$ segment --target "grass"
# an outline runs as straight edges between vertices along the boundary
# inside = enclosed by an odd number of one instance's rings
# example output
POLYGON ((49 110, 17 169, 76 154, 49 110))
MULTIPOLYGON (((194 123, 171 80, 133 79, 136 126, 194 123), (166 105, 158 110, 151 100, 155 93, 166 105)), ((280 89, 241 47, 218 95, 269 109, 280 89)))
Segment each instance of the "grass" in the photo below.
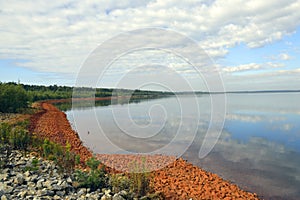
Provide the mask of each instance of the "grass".
POLYGON ((134 162, 130 163, 130 168, 133 169, 133 172, 129 174, 129 176, 131 180, 131 190, 139 196, 145 196, 150 190, 150 174, 147 169, 145 163, 146 163, 146 159, 147 158, 143 157, 141 158, 141 162, 134 162))

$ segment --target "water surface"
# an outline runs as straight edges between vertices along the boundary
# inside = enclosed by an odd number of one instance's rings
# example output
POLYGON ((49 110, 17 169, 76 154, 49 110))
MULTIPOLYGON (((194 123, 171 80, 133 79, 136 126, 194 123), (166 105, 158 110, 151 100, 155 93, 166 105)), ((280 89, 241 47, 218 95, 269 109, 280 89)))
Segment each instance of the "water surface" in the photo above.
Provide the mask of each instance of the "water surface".
POLYGON ((214 172, 249 191, 255 192, 265 199, 297 199, 300 195, 300 110, 299 102, 300 93, 270 93, 266 94, 227 94, 227 109, 224 127, 212 151, 204 159, 199 159, 199 151, 206 133, 211 123, 211 108, 209 95, 196 96, 199 107, 195 108, 195 97, 191 96, 172 97, 148 100, 126 104, 103 104, 94 108, 88 107, 66 111, 68 119, 79 134, 85 145, 92 149, 96 153, 126 153, 130 152, 155 153, 159 148, 164 153, 183 157, 189 161, 209 171, 214 172), (173 143, 170 147, 166 147, 169 143, 173 143))

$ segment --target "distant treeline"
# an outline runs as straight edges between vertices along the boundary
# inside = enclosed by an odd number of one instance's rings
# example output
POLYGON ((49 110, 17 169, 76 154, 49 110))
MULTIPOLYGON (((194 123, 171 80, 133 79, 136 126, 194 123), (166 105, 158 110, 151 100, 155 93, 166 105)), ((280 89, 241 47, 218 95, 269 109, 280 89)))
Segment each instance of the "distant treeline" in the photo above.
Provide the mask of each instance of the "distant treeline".
POLYGON ((66 99, 74 97, 78 98, 91 97, 99 97, 120 96, 128 96, 136 98, 156 98, 156 97, 173 95, 173 93, 167 92, 153 91, 135 90, 121 89, 93 88, 89 88, 85 87, 75 88, 67 86, 61 86, 53 85, 49 86, 33 85, 19 84, 14 82, 4 83, 0 83, 0 112, 19 112, 22 108, 26 108, 30 103, 42 100, 59 99, 66 99), (74 95, 72 94, 74 90, 74 95))

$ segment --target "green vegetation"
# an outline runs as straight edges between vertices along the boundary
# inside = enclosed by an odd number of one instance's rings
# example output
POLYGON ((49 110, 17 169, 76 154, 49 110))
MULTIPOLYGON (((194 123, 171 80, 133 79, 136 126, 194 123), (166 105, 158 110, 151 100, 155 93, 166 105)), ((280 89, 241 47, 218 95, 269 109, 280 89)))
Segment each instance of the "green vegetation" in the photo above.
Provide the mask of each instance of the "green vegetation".
POLYGON ((52 142, 47 139, 45 139, 42 145, 42 156, 47 159, 55 161, 55 163, 59 166, 62 171, 70 174, 71 173, 72 173, 75 167, 76 163, 76 153, 75 155, 72 151, 71 153, 71 147, 69 143, 67 142, 66 146, 62 146, 56 143, 52 142))
POLYGON ((76 160, 76 155, 70 150, 70 146, 67 142, 66 146, 62 146, 56 143, 50 141, 46 139, 44 140, 33 135, 28 132, 26 128, 27 123, 19 123, 12 125, 5 123, 0 123, 0 147, 2 156, 0 162, 1 166, 5 166, 8 160, 9 155, 12 150, 19 150, 26 154, 29 150, 37 152, 38 154, 46 159, 52 160, 58 165, 62 172, 72 173, 74 169, 76 160))
POLYGON ((29 96, 21 85, 1 84, 0 82, 0 112, 14 113, 17 112, 21 111, 22 108, 26 108, 29 100, 29 96))
MULTIPOLYGON (((73 97, 77 98, 92 97, 108 97, 112 96, 119 97, 130 97, 128 98, 119 98, 112 101, 113 104, 123 104, 127 103, 138 102, 142 99, 150 99, 163 97, 172 95, 174 94, 170 92, 150 91, 136 90, 120 89, 94 88, 90 88, 84 87, 76 88, 65 86, 59 86, 55 85, 47 86, 40 86, 34 85, 18 84, 13 82, 5 83, 0 83, 0 112, 9 113, 14 113, 19 112, 25 109, 30 103, 42 100, 59 99, 69 99, 73 97)), ((111 101, 110 100, 105 102, 97 102, 96 104, 110 105, 111 101)))
POLYGON ((86 161, 86 165, 90 168, 90 171, 88 171, 76 170, 75 175, 77 182, 78 180, 79 187, 82 187, 89 188, 93 191, 97 190, 99 188, 103 188, 107 186, 108 182, 108 177, 106 172, 105 171, 104 164, 99 170, 100 161, 93 157, 86 161))
POLYGON ((141 160, 141 163, 136 162, 132 162, 130 165, 130 168, 134 170, 133 173, 130 174, 131 184, 131 190, 137 194, 137 195, 142 196, 146 195, 150 190, 150 174, 147 169, 145 165, 146 159, 144 156, 141 160))
MULTIPOLYGON (((67 142, 65 146, 62 146, 47 139, 43 139, 31 134, 27 130, 28 122, 18 122, 14 124, 0 123, 0 169, 3 169, 7 164, 12 150, 20 150, 25 154, 29 151, 35 152, 40 156, 46 159, 51 160, 59 167, 61 173, 67 173, 73 176, 76 180, 73 184, 74 186, 88 188, 92 191, 104 188, 111 188, 116 193, 123 190, 127 191, 128 199, 133 199, 133 197, 141 197, 146 195, 151 199, 162 199, 161 194, 151 194, 151 189, 149 185, 150 179, 150 175, 145 166, 145 158, 142 159, 142 162, 133 162, 130 167, 134 169, 134 173, 126 174, 109 175, 105 170, 105 166, 100 163, 100 161, 93 157, 86 161, 86 165, 90 170, 75 169, 76 165, 80 164, 80 156, 71 152, 71 145, 67 142)), ((35 171, 39 170, 39 160, 34 157, 30 166, 28 166, 23 170, 35 171)))
POLYGON ((115 175, 111 175, 110 180, 110 184, 114 193, 117 193, 123 190, 124 190, 129 192, 131 189, 131 185, 132 183, 129 177, 124 174, 113 174, 115 175))
POLYGON ((26 168, 23 170, 28 171, 37 171, 39 168, 38 162, 39 163, 38 159, 34 158, 33 157, 31 164, 31 166, 24 167, 26 168))
POLYGON ((26 153, 29 147, 31 142, 31 138, 27 130, 23 127, 26 123, 19 125, 13 126, 6 123, 1 123, 0 126, 0 145, 2 146, 6 146, 7 144, 10 148, 23 151, 26 153))

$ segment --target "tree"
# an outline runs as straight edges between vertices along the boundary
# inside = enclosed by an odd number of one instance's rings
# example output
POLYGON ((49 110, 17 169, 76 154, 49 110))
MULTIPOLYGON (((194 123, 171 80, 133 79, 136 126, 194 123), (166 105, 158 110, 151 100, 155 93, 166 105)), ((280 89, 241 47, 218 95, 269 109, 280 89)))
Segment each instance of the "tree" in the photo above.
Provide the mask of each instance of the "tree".
POLYGON ((0 84, 0 112, 14 113, 20 111, 21 108, 26 108, 29 100, 27 93, 21 85, 7 84, 0 84))

